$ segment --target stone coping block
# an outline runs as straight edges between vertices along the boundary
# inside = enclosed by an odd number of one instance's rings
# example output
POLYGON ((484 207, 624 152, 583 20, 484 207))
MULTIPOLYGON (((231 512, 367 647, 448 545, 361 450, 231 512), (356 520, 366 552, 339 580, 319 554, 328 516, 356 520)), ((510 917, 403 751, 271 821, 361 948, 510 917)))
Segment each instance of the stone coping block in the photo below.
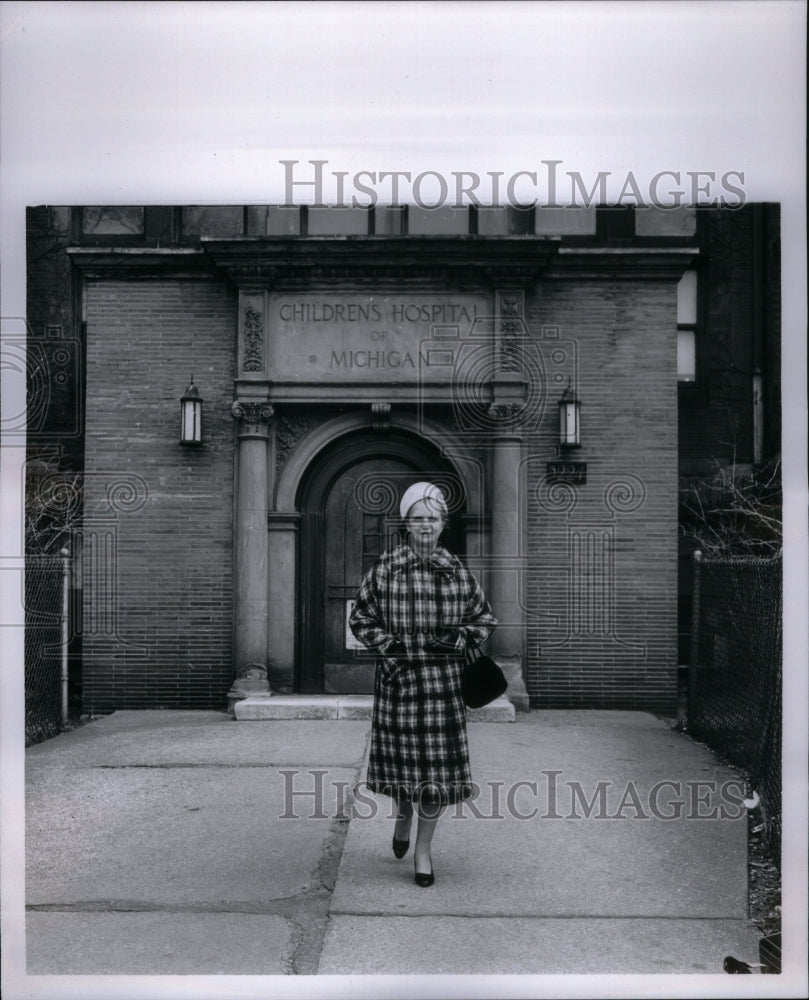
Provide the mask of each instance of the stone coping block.
MULTIPOLYGON (((260 721, 297 719, 306 720, 371 720, 373 701, 373 695, 255 695, 234 703, 234 713, 237 721, 260 721)), ((512 722, 516 719, 514 706, 505 696, 482 708, 468 711, 468 722, 512 722)))

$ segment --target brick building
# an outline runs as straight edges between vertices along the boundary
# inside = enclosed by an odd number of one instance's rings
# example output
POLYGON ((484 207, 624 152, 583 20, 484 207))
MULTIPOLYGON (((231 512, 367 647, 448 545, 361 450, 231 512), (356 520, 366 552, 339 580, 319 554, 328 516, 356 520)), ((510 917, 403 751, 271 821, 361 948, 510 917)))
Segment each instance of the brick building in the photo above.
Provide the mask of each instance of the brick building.
POLYGON ((719 463, 758 467, 780 451, 778 207, 751 204, 739 209, 488 208, 154 207, 33 208, 28 215, 29 432, 32 455, 51 453, 57 466, 83 473, 83 520, 74 548, 81 615, 76 615, 71 688, 86 712, 130 708, 221 708, 250 691, 361 692, 370 690, 372 661, 346 633, 346 616, 362 572, 401 529, 396 498, 416 478, 439 481, 451 500, 447 542, 480 577, 502 624, 491 641, 535 706, 670 709, 675 702, 688 600, 687 545, 678 529, 678 490, 684 477, 705 476, 719 463), (180 444, 180 402, 192 379, 202 400, 202 443, 180 444), (560 414, 578 409, 578 440, 563 440, 560 414))

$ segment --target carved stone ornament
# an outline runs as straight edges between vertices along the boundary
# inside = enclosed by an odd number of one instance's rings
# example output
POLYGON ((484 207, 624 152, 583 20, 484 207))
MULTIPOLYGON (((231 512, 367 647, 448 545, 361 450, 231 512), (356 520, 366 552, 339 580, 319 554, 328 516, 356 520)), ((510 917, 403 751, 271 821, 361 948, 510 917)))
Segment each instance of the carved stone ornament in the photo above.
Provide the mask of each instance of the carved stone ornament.
POLYGON ((263 355, 263 318, 261 313, 251 306, 247 306, 244 313, 243 331, 244 339, 243 372, 262 372, 264 368, 263 355))
POLYGON ((232 276, 236 279, 239 284, 249 284, 258 282, 263 284, 272 285, 278 276, 280 268, 270 265, 242 263, 231 269, 232 276))
POLYGON ((312 423, 311 417, 301 415, 292 415, 285 413, 276 420, 275 430, 276 452, 276 470, 279 471, 284 464, 290 452, 300 437, 308 430, 312 423))
POLYGON ((271 404, 267 402, 241 401, 236 400, 232 405, 231 412, 232 417, 241 422, 240 433, 244 434, 265 436, 267 432, 267 426, 275 413, 271 404))
POLYGON ((521 368, 518 356, 518 339, 522 329, 524 302, 524 292, 509 292, 499 295, 499 304, 501 341, 500 346, 500 370, 507 372, 519 372, 521 368))
POLYGON ((390 427, 391 404, 387 403, 377 403, 371 403, 372 421, 372 426, 375 431, 388 431, 390 427))

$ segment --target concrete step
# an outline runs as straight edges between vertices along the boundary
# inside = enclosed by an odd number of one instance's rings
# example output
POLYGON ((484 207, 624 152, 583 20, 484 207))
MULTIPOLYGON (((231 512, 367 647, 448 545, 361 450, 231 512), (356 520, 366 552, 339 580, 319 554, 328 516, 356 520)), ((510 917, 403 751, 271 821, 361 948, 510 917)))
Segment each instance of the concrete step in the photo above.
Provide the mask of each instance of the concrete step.
MULTIPOLYGON (((308 694, 290 695, 252 695, 235 703, 234 712, 237 721, 255 721, 300 719, 315 720, 371 720, 373 695, 312 695, 308 694)), ((515 722, 515 707, 505 696, 484 707, 476 710, 467 709, 467 717, 469 722, 515 722)))
POLYGON ((477 709, 467 709, 467 720, 471 722, 515 722, 515 707, 512 703, 506 696, 502 696, 483 708, 477 709))

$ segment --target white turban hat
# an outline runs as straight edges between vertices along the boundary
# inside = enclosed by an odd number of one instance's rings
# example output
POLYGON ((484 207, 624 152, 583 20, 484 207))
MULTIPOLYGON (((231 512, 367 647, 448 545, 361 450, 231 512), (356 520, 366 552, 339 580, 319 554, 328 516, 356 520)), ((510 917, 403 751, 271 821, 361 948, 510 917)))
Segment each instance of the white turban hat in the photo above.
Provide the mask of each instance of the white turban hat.
POLYGON ((425 500, 431 501, 441 512, 445 518, 447 514, 447 505, 442 491, 432 483, 426 482, 419 482, 409 487, 404 493, 400 502, 400 513, 402 520, 406 519, 410 510, 417 502, 425 500))

